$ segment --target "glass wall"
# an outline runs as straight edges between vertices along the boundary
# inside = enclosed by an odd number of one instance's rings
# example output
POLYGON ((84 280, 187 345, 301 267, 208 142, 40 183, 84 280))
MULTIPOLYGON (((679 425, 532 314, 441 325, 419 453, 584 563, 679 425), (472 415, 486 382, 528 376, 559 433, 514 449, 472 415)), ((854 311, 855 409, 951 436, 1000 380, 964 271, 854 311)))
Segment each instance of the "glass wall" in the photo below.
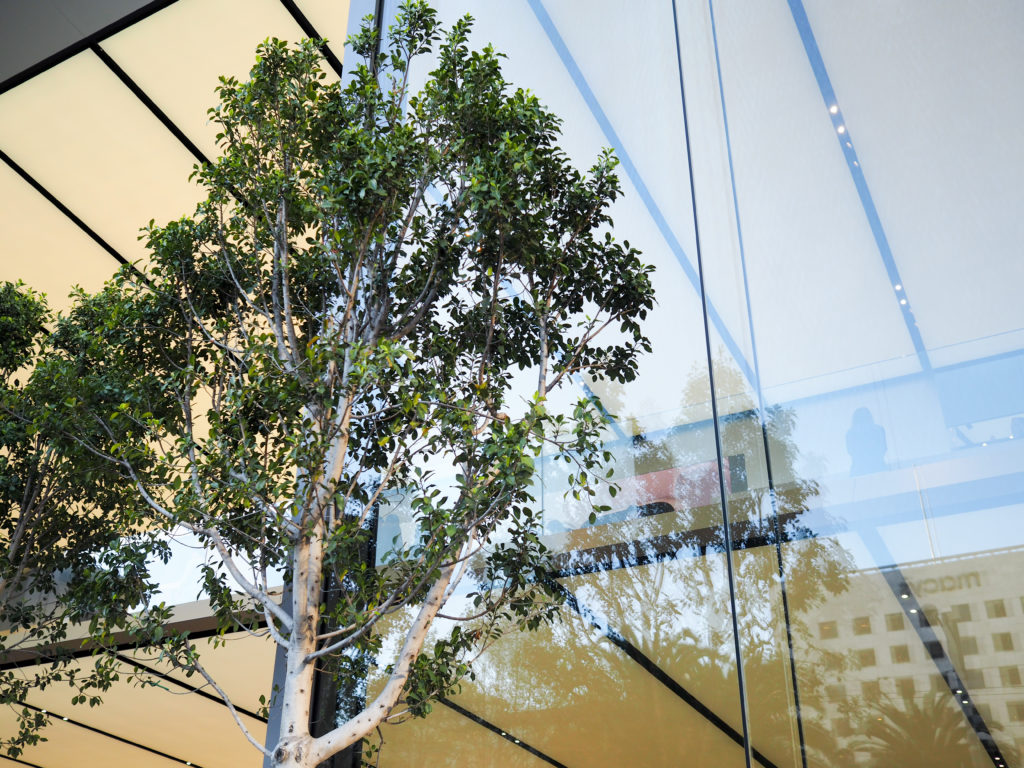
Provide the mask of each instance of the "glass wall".
POLYGON ((626 388, 576 381, 577 393, 593 395, 614 417, 607 436, 623 491, 596 523, 562 496, 558 467, 545 463, 537 481, 545 501, 547 543, 559 554, 555 575, 569 596, 563 622, 541 632, 507 637, 476 664, 477 679, 425 720, 384 727, 380 765, 583 766, 1016 766, 1024 747, 1024 350, 1024 217, 1022 113, 1024 6, 1008 0, 984 5, 783 0, 741 4, 711 1, 520 0, 492 3, 445 0, 437 4, 448 23, 469 10, 477 19, 473 40, 507 53, 507 78, 536 92, 564 121, 564 148, 585 168, 605 145, 617 150, 625 194, 614 210, 616 231, 655 263, 659 305, 646 327, 655 349, 626 388))

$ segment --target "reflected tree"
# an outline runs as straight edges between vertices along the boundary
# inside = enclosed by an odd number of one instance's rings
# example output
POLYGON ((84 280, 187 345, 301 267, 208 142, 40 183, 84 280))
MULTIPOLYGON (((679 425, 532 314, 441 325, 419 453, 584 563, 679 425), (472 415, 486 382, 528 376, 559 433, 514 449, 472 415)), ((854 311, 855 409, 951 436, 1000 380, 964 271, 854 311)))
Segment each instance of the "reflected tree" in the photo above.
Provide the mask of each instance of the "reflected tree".
MULTIPOLYGON (((738 690, 713 426, 709 421, 684 423, 656 434, 638 434, 611 444, 619 492, 598 498, 612 508, 587 524, 587 506, 560 494, 557 466, 545 466, 545 495, 552 546, 560 549, 555 576, 579 603, 579 616, 565 608, 562 622, 544 630, 549 636, 503 640, 474 665, 475 681, 460 701, 469 709, 482 708, 486 717, 517 724, 535 745, 550 745, 556 760, 567 746, 567 729, 584 734, 591 759, 606 759, 629 723, 658 730, 658 737, 632 746, 643 765, 678 765, 682 754, 687 765, 707 765, 722 759, 722 736, 697 709, 683 710, 674 694, 637 661, 645 657, 736 732, 741 732, 738 690), (550 526, 551 519, 578 525, 550 526)), ((741 642, 755 748, 779 766, 799 762, 786 618, 794 646, 802 716, 811 763, 847 765, 850 752, 828 726, 824 689, 837 680, 846 663, 842 654, 827 652, 810 641, 809 621, 823 602, 847 589, 851 557, 834 539, 817 536, 807 511, 818 504, 819 484, 797 474, 799 451, 794 439, 796 414, 780 406, 766 410, 765 423, 775 484, 773 489, 764 470, 764 437, 752 401, 735 396, 721 422, 741 642), (788 618, 781 603, 780 558, 787 581, 788 618), (771 509, 774 489, 778 514, 771 509)), ((706 373, 694 371, 683 388, 683 411, 708 398, 706 373)), ((719 382, 741 381, 739 371, 722 364, 719 382)), ((621 397, 619 423, 637 423, 623 406, 629 398, 621 397)))

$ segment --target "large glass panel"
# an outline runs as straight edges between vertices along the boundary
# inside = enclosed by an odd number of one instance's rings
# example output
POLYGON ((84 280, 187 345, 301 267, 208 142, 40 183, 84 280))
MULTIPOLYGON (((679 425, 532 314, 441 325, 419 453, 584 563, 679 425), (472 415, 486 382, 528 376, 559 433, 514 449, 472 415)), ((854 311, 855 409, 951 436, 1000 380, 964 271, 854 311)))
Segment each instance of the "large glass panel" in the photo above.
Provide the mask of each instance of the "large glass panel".
POLYGON ((1018 42, 1024 29, 1024 8, 1008 1, 974 7, 916 2, 839 4, 810 0, 741 5, 713 2, 683 11, 680 26, 709 302, 720 306, 737 347, 722 342, 714 363, 724 454, 745 454, 747 496, 729 494, 732 523, 764 536, 742 542, 736 584, 753 744, 781 765, 1017 765, 1024 729, 1020 690, 1024 529, 1017 522, 1024 496, 1024 365, 1021 245, 1024 151, 1017 137, 1024 109, 1013 94, 1024 73, 1018 42), (773 513, 781 523, 773 532, 760 526, 773 513), (727 386, 728 370, 738 369, 737 386, 727 386))
MULTIPOLYGON (((619 158, 624 194, 613 210, 616 238, 630 240, 654 266, 659 305, 645 324, 655 351, 641 361, 639 379, 625 387, 579 379, 568 397, 593 396, 613 418, 606 437, 621 492, 598 497, 612 508, 589 523, 590 507, 565 497, 565 465, 546 457, 539 466, 537 491, 545 505, 545 542, 557 553, 554 576, 568 593, 562 622, 542 631, 506 637, 473 665, 477 675, 452 702, 459 710, 438 706, 422 727, 413 722, 383 728, 382 766, 404 765, 413 758, 443 765, 466 765, 475 749, 416 738, 435 719, 468 738, 493 726, 507 743, 479 757, 488 765, 533 764, 506 746, 510 737, 562 765, 744 765, 743 733, 728 573, 722 525, 721 490, 687 168, 672 5, 668 3, 624 4, 615 0, 481 4, 451 1, 436 3, 447 24, 469 10, 476 18, 473 45, 492 44, 507 56, 503 69, 511 82, 531 89, 564 120, 562 146, 581 169, 590 166, 602 147, 613 146, 619 158)), ((413 525, 398 505, 382 518, 388 542, 413 525)), ((726 489, 739 488, 746 482, 743 458, 727 459, 726 489)), ((723 314, 710 319, 718 337, 735 346, 723 314)))

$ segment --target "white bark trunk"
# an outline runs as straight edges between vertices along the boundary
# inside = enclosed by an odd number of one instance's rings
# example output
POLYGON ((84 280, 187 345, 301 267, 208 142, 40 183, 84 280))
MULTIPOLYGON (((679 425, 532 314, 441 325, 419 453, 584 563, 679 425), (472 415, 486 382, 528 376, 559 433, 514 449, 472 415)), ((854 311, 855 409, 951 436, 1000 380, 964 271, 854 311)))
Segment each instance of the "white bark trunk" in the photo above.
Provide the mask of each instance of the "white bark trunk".
POLYGON ((314 740, 308 756, 309 763, 286 764, 290 767, 313 768, 322 761, 371 734, 391 712, 399 699, 413 663, 421 651, 429 629, 436 615, 443 605, 445 593, 454 571, 454 565, 442 569, 439 579, 432 585, 418 614, 407 634, 405 642, 396 662, 395 668, 381 692, 361 713, 343 725, 314 740))
POLYGON ((313 741, 309 729, 315 664, 306 662, 307 655, 315 650, 315 637, 319 620, 323 551, 323 520, 318 516, 311 532, 299 534, 292 557, 292 613, 294 624, 287 651, 286 673, 282 695, 281 732, 272 756, 273 766, 293 768, 314 768, 322 759, 313 759, 313 741))

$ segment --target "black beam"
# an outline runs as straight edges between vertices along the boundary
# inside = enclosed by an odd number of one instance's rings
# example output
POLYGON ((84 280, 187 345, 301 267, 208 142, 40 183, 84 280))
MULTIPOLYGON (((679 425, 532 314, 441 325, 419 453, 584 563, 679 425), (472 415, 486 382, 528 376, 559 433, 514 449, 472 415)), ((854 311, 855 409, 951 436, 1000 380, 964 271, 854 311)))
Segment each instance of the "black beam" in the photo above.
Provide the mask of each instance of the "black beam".
POLYGON ((0 755, 3 759, 12 762, 27 766, 31 768, 43 768, 43 766, 6 755, 0 755))
MULTIPOLYGON (((302 30, 303 34, 312 39, 324 40, 312 24, 293 0, 281 0, 282 4, 302 30)), ((321 52, 340 79, 343 74, 343 70, 341 62, 333 52, 326 42, 319 47, 321 52)))
POLYGON ((547 755, 514 735, 503 730, 492 723, 446 698, 440 698, 440 703, 448 707, 454 711, 493 732, 515 746, 521 748, 557 768, 568 768, 564 764, 547 755))
POLYGON ((79 217, 8 155, 0 149, 0 159, 77 226, 81 230, 120 264, 130 266, 141 279, 146 280, 142 273, 79 217))
POLYGON ((139 749, 192 768, 203 768, 198 764, 172 755, 124 737, 120 736, 71 718, 21 701, 20 706, 36 712, 45 714, 64 722, 139 749))
POLYGON ((156 104, 148 95, 109 55, 98 43, 94 43, 89 47, 93 52, 149 110, 164 126, 193 156, 200 164, 210 164, 210 160, 205 155, 191 140, 156 104))
POLYGON ((90 48, 94 44, 101 42, 173 4, 178 0, 154 0, 93 33, 86 36, 3 81, 0 85, 0 94, 20 85, 32 78, 53 67, 90 48))
MULTIPOLYGON (((692 708, 742 749, 746 749, 743 735, 726 722, 692 693, 687 690, 645 654, 606 622, 601 622, 585 605, 581 604, 575 593, 552 579, 549 583, 565 596, 567 605, 582 618, 587 621, 649 674, 692 708)), ((770 759, 751 746, 751 756, 766 768, 778 768, 770 759)))

